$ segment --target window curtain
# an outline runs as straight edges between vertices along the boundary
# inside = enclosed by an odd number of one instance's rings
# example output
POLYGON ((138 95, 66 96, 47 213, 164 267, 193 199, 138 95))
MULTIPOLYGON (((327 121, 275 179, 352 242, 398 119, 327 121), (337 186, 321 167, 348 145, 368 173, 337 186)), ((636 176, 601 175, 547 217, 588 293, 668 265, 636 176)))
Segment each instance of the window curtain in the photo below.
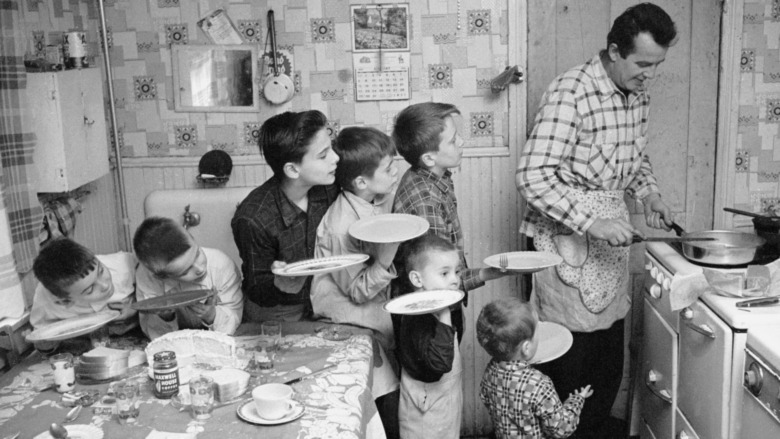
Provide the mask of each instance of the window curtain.
POLYGON ((0 304, 0 317, 20 317, 25 309, 19 273, 28 273, 39 250, 38 236, 43 220, 43 211, 36 197, 35 171, 32 165, 33 150, 35 146, 35 134, 22 130, 22 114, 26 103, 20 98, 26 86, 26 76, 23 61, 27 38, 22 33, 20 12, 21 0, 0 0, 0 196, 0 304))

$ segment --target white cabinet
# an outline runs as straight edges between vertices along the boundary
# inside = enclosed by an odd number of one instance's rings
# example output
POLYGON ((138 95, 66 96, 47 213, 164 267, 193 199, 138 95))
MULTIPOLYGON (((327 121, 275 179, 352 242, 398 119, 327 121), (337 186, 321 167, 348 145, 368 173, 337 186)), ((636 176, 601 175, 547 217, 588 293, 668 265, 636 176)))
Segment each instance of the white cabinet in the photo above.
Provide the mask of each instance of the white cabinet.
POLYGON ((72 190, 109 173, 108 144, 101 72, 98 68, 83 69, 41 73, 27 73, 26 95, 29 112, 21 118, 26 131, 35 133, 37 141, 33 157, 38 174, 37 192, 63 192, 72 190))

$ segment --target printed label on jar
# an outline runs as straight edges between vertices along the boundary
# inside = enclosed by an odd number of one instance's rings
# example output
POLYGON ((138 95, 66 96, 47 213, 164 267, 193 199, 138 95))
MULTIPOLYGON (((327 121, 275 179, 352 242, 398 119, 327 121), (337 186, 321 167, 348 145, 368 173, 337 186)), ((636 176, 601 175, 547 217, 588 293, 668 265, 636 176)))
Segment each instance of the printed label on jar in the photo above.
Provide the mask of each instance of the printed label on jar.
POLYGON ((160 373, 154 372, 155 383, 154 392, 156 397, 161 398, 169 398, 179 392, 179 375, 177 370, 173 371, 174 372, 160 373))

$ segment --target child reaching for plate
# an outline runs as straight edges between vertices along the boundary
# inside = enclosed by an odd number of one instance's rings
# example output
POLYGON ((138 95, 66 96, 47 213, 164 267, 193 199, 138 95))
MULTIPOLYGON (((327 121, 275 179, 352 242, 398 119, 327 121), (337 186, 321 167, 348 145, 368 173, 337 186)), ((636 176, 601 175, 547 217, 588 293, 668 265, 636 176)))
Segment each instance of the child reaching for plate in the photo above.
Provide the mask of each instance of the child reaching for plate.
MULTIPOLYGON (((446 307, 436 312, 418 315, 395 315, 398 355, 401 366, 401 387, 399 409, 400 438, 459 438, 460 433, 463 400, 462 385, 462 369, 456 330, 453 326, 450 308, 446 307)), ((400 280, 403 285, 399 291, 458 290, 461 283, 460 273, 462 266, 458 250, 451 242, 432 234, 428 234, 400 245, 398 258, 404 262, 400 280)), ((453 305, 459 307, 460 301, 453 305)))
POLYGON ((593 393, 589 385, 576 390, 562 405, 551 379, 529 364, 537 350, 538 340, 535 334, 538 321, 536 313, 528 303, 516 298, 504 298, 485 305, 478 318, 476 331, 478 342, 492 358, 484 372, 480 388, 480 398, 489 411, 496 436, 500 438, 520 437, 527 438, 566 438, 575 431, 584 402, 593 393))
MULTIPOLYGON (((95 255, 91 250, 68 238, 60 238, 50 242, 43 247, 33 263, 33 272, 40 283, 36 289, 31 310, 30 322, 34 329, 68 319, 85 316, 112 309, 122 311, 109 327, 109 333, 120 335, 139 325, 136 312, 128 306, 135 301, 135 269, 137 262, 132 253, 122 252, 104 255, 95 255)), ((49 351, 58 347, 58 341, 43 341, 34 342, 35 347, 42 351, 49 351)))
POLYGON ((336 183, 343 189, 318 225, 314 257, 319 258, 355 254, 369 254, 370 260, 340 270, 314 276, 311 289, 311 301, 315 318, 341 323, 351 324, 372 329, 379 344, 381 361, 377 361, 373 376, 372 390, 383 425, 389 438, 397 437, 398 379, 389 359, 395 363, 393 351, 395 347, 391 317, 382 308, 390 297, 390 283, 397 276, 393 262, 399 243, 372 243, 353 238, 349 233, 350 226, 359 220, 390 213, 398 172, 394 162, 395 148, 391 138, 377 129, 365 127, 348 127, 340 131, 332 147, 339 157, 336 169, 336 183))

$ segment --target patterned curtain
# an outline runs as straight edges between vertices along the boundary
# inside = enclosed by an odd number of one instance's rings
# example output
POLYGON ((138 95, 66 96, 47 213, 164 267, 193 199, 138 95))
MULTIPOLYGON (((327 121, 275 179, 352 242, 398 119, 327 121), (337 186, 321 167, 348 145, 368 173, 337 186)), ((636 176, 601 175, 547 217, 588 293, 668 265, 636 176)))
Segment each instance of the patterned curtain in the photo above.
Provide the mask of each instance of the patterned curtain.
POLYGON ((0 318, 7 315, 6 308, 18 308, 7 304, 23 303, 18 273, 25 273, 29 271, 38 252, 38 235, 42 225, 43 211, 37 200, 35 185, 35 171, 32 166, 32 157, 36 134, 23 131, 21 117, 24 103, 21 99, 22 92, 26 86, 26 77, 23 61, 26 41, 20 28, 20 0, 0 0, 0 165, 0 190, 2 201, 0 205, 0 299, 4 305, 0 309, 0 318))

